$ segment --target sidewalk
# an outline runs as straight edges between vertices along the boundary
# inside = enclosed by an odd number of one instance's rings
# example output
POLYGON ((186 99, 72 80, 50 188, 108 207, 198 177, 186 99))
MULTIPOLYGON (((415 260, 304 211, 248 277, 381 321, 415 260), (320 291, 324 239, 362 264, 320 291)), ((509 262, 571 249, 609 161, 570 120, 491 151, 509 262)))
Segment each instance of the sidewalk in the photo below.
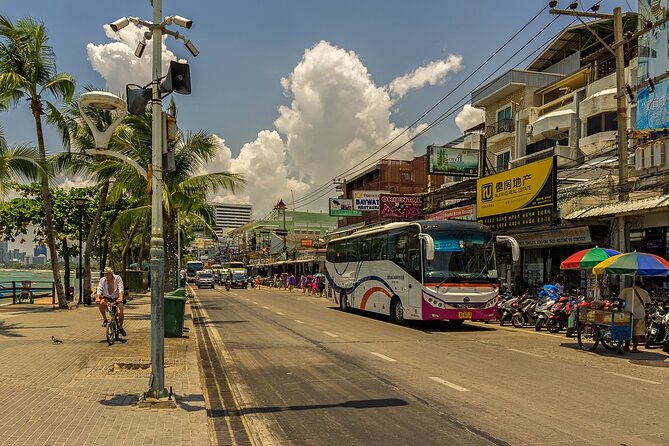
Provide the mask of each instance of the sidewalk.
POLYGON ((165 338, 165 386, 172 387, 178 403, 178 409, 141 409, 136 406, 139 396, 149 388, 150 369, 150 297, 145 295, 134 296, 126 306, 125 328, 128 334, 127 342, 108 346, 97 307, 76 307, 71 310, 51 310, 51 302, 0 306, 0 319, 0 445, 210 445, 207 414, 201 383, 197 349, 189 304, 186 308, 186 323, 183 338, 165 338), (53 344, 51 336, 63 340, 63 344, 53 344))

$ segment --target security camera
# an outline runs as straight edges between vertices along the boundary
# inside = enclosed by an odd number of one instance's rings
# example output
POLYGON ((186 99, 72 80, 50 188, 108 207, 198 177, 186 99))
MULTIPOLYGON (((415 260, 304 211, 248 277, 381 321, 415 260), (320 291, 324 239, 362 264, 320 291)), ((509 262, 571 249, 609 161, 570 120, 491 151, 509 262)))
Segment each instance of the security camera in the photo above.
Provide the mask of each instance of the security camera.
POLYGON ((121 29, 125 28, 129 23, 129 19, 127 17, 123 17, 115 21, 110 24, 111 29, 115 32, 117 32, 121 29))
POLYGON ((192 20, 179 16, 173 16, 173 21, 176 25, 190 29, 192 26, 192 20))
POLYGON ((192 42, 191 40, 188 40, 184 42, 186 47, 189 51, 194 57, 197 57, 199 53, 199 51, 192 42))

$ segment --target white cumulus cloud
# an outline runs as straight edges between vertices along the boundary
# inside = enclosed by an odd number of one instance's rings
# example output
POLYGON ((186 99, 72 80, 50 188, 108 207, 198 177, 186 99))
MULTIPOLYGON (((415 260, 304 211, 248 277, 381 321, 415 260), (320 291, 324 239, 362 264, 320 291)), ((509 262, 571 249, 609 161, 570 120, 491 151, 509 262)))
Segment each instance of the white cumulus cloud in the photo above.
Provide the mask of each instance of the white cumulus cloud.
POLYGON ((459 71, 461 68, 462 56, 456 55, 449 55, 446 60, 434 61, 424 66, 419 67, 410 73, 395 79, 389 84, 389 91, 396 96, 400 98, 404 96, 409 90, 420 88, 426 85, 442 85, 449 73, 459 71))
POLYGON ((485 121, 485 111, 471 106, 471 104, 465 104, 463 108, 457 115, 455 119, 455 122, 459 129, 463 132, 485 121))
MULTIPOLYGON (((147 46, 142 57, 138 59, 134 53, 138 43, 146 30, 131 23, 117 33, 111 30, 108 24, 103 26, 106 36, 115 42, 97 45, 90 43, 86 47, 89 60, 93 69, 99 73, 105 80, 109 91, 120 96, 125 96, 125 90, 126 84, 137 84, 143 86, 151 82, 152 67, 151 56, 151 41, 147 41, 147 46)), ((176 59, 175 54, 168 50, 164 43, 167 36, 163 36, 162 63, 162 72, 166 73, 169 66, 169 62, 176 59)))
MULTIPOLYGON (((279 81, 290 104, 279 106, 273 129, 259 130, 255 139, 243 145, 235 157, 234 150, 226 146, 224 135, 217 136, 218 154, 206 167, 208 172, 226 171, 240 173, 247 179, 246 187, 234 194, 221 190, 212 200, 220 202, 249 203, 253 205, 254 218, 264 217, 281 198, 291 207, 292 194, 298 199, 296 210, 327 210, 327 197, 338 195, 334 191, 318 194, 307 200, 298 200, 348 169, 354 170, 343 177, 354 175, 374 161, 404 143, 425 125, 410 129, 398 127, 390 120, 396 100, 412 89, 443 83, 448 73, 460 70, 461 56, 449 56, 447 60, 434 62, 392 82, 390 87, 376 85, 357 54, 338 47, 326 41, 322 41, 305 50, 293 71, 279 81), (383 151, 373 154, 381 147, 405 130, 409 130, 383 151)), ((117 34, 105 27, 106 34, 113 42, 99 45, 89 44, 87 48, 92 67, 103 76, 111 92, 122 91, 126 83, 148 84, 150 74, 150 58, 135 58, 134 50, 143 32, 138 28, 130 25, 117 34)), ((390 156, 394 159, 410 159, 414 156, 412 144, 408 143, 390 156)), ((164 48, 163 57, 165 65, 175 56, 164 48)))

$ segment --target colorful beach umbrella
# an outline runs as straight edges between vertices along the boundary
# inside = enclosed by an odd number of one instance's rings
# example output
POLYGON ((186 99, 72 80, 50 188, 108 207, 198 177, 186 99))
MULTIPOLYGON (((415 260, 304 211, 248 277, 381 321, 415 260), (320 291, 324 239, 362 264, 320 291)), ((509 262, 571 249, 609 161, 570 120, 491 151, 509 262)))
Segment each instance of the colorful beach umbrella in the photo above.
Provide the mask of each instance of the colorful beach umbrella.
POLYGON ((594 274, 601 274, 605 273, 629 275, 650 276, 669 276, 669 262, 662 258, 653 254, 636 252, 621 254, 608 258, 592 268, 594 274))
POLYGON ((592 268, 603 261, 621 253, 615 250, 597 247, 581 250, 570 256, 560 264, 560 268, 564 270, 579 270, 592 268))

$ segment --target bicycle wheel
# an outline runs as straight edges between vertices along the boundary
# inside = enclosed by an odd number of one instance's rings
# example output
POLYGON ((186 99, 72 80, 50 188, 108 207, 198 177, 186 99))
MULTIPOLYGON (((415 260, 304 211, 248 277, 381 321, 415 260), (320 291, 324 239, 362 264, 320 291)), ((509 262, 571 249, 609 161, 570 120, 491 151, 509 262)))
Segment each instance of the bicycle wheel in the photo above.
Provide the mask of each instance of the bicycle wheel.
POLYGON ((607 350, 609 351, 613 351, 618 349, 618 341, 616 341, 609 339, 601 339, 600 341, 602 346, 607 350))
POLYGON ((106 338, 109 346, 113 345, 116 339, 116 331, 117 333, 115 321, 111 320, 108 324, 106 328, 106 338))
POLYGON ((592 324, 583 324, 578 328, 577 337, 578 343, 581 349, 587 351, 594 351, 597 347, 599 343, 599 339, 597 339, 597 334, 595 329, 592 324))

